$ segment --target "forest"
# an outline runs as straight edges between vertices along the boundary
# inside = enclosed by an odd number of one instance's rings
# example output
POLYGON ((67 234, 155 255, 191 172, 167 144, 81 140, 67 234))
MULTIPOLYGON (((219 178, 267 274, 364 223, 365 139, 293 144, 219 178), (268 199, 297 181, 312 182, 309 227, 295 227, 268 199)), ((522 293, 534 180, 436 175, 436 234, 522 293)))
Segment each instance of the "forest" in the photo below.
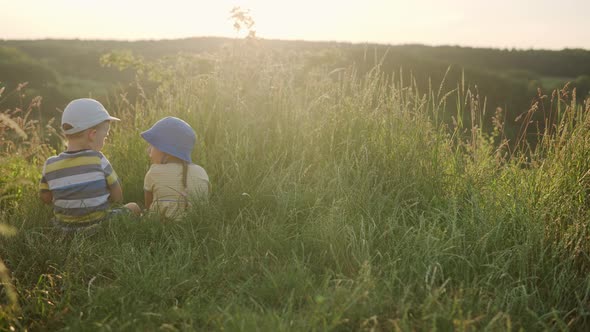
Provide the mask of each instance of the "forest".
MULTIPOLYGON (((256 40, 262 53, 279 54, 284 59, 299 58, 304 72, 319 67, 332 71, 352 65, 362 74, 376 68, 386 74, 386 79, 399 76, 408 82, 414 81, 419 91, 426 91, 431 87, 438 89, 443 82, 443 90, 451 90, 460 82, 477 91, 480 107, 485 106, 488 117, 484 124, 489 130, 491 126, 490 120, 497 108, 502 108, 506 118, 506 132, 514 137, 522 126, 514 121, 530 110, 535 103, 542 101, 540 97, 567 86, 571 94, 575 88, 576 99, 581 102, 590 92, 590 51, 578 49, 566 49, 558 51, 542 50, 490 49, 449 46, 355 44, 345 43, 266 40, 256 40)), ((108 54, 124 54, 150 62, 174 61, 177 55, 201 56, 203 75, 212 69, 214 57, 206 56, 235 46, 235 40, 224 38, 206 37, 175 40, 127 41, 61 40, 0 40, 0 85, 8 90, 28 81, 28 93, 43 96, 42 109, 47 118, 56 116, 70 99, 90 96, 102 100, 123 92, 133 99, 138 82, 137 71, 132 68, 120 70, 114 66, 107 66, 100 60, 108 54)), ((17 98, 4 101, 3 108, 11 108, 17 104, 17 98)), ((143 80, 144 90, 154 86, 143 80)), ((536 119, 544 118, 541 113, 536 119)))

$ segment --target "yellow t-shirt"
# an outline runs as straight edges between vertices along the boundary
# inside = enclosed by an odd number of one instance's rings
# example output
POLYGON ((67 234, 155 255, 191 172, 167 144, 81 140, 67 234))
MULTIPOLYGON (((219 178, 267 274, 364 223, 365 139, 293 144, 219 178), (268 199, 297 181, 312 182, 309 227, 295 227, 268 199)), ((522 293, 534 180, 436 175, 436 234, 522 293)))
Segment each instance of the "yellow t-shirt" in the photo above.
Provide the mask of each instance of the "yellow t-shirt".
POLYGON ((200 166, 193 164, 188 165, 186 193, 182 179, 183 171, 183 164, 176 163, 171 163, 167 164, 152 164, 145 176, 144 181, 144 190, 153 192, 153 200, 149 210, 156 212, 165 217, 171 219, 177 219, 181 217, 189 204, 195 200, 207 200, 209 193, 209 178, 205 170, 200 166))

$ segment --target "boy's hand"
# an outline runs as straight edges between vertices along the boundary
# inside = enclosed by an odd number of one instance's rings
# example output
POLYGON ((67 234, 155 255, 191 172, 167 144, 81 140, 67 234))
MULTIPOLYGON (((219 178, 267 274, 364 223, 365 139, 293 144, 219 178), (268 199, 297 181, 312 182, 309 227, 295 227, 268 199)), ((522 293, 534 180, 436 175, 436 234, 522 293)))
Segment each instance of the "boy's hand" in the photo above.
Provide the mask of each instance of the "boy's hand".
POLYGON ((48 204, 52 204, 53 199, 53 195, 52 195, 51 191, 42 191, 44 192, 40 192, 40 199, 41 199, 43 203, 48 204))

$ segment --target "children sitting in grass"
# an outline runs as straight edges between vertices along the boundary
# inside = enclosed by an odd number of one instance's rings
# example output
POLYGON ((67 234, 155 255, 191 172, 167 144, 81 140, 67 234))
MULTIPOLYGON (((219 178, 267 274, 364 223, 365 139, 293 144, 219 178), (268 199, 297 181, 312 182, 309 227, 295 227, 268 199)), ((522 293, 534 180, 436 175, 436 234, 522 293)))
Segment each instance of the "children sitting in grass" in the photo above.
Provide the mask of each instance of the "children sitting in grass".
POLYGON ((63 113, 61 121, 62 129, 67 139, 67 150, 56 156, 51 157, 45 162, 40 183, 40 198, 44 203, 53 205, 54 215, 52 222, 59 228, 65 231, 73 231, 87 228, 98 224, 108 219, 111 215, 124 212, 140 213, 140 207, 135 203, 129 203, 118 209, 111 209, 111 203, 120 203, 124 200, 119 178, 106 157, 100 152, 104 145, 109 132, 111 121, 119 121, 119 119, 111 116, 100 102, 92 99, 84 98, 74 100, 68 104, 63 113))
POLYGON ((193 200, 207 200, 210 188, 208 175, 202 167, 192 163, 191 154, 196 141, 196 136, 191 126, 181 119, 174 117, 166 117, 155 123, 149 130, 145 131, 140 135, 150 144, 148 150, 151 166, 144 179, 145 206, 149 211, 154 212, 167 220, 176 220, 182 217, 193 200))

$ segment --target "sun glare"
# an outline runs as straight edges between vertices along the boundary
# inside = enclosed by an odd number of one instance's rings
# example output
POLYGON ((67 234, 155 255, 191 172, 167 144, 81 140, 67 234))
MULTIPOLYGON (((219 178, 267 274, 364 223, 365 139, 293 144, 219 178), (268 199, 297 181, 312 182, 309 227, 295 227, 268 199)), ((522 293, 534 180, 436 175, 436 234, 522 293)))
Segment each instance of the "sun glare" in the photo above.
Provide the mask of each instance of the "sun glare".
POLYGON ((497 0, 493 2, 458 0, 439 1, 431 0, 402 1, 398 0, 367 0, 363 1, 307 0, 290 1, 270 0, 169 0, 165 2, 130 0, 125 1, 115 0, 91 1, 65 0, 44 1, 38 0, 8 1, 1 9, 5 14, 0 21, 0 38, 10 39, 71 38, 92 39, 171 39, 206 36, 242 37, 248 32, 234 30, 230 12, 236 6, 247 12, 256 24, 252 27, 260 38, 389 43, 421 43, 433 45, 458 45, 504 47, 590 47, 588 40, 579 37, 581 32, 587 30, 588 24, 585 15, 590 9, 590 1, 576 3, 576 11, 570 11, 566 17, 556 17, 548 0, 536 0, 534 7, 531 1, 497 0))

